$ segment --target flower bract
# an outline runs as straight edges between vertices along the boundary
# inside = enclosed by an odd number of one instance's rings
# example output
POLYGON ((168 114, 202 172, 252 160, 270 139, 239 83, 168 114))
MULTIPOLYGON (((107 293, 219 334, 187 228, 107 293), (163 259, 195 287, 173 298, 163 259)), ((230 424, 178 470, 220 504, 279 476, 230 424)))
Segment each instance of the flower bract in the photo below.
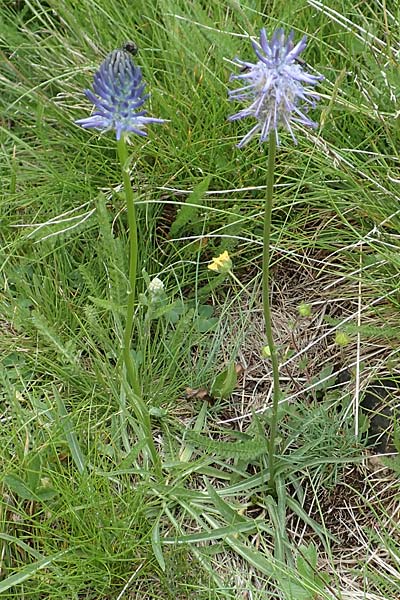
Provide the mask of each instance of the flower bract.
POLYGON ((307 116, 308 109, 315 107, 316 100, 320 97, 308 86, 315 86, 323 77, 319 74, 313 75, 307 72, 299 58, 306 45, 306 35, 295 45, 293 41, 294 35, 292 30, 287 37, 282 29, 277 29, 269 41, 266 31, 262 28, 259 43, 252 41, 253 48, 258 60, 254 63, 243 61, 238 58, 234 60, 241 68, 239 74, 230 75, 232 80, 238 80, 242 81, 242 86, 228 93, 230 100, 247 102, 248 106, 228 118, 232 121, 248 117, 254 117, 257 122, 239 143, 237 147, 242 147, 250 141, 255 135, 260 134, 260 142, 266 141, 272 132, 275 136, 279 145, 278 128, 283 127, 289 131, 296 144, 292 126, 295 123, 315 127, 316 123, 307 116))
POLYGON ((93 128, 105 131, 114 130, 116 134, 116 139, 119 140, 123 134, 132 132, 141 136, 146 136, 145 126, 150 123, 161 123, 165 120, 145 116, 147 111, 141 109, 149 95, 144 93, 145 85, 142 81, 142 73, 140 67, 135 65, 132 54, 127 49, 118 49, 109 53, 94 76, 93 90, 85 90, 86 97, 94 104, 95 108, 91 116, 74 122, 84 128, 93 128))

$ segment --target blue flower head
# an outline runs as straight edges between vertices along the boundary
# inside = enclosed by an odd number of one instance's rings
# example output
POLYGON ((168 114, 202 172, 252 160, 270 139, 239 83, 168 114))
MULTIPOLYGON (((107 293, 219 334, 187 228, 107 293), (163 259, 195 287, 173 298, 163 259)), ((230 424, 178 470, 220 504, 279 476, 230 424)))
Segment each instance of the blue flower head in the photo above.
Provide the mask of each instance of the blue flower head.
POLYGON ((299 56, 306 46, 306 35, 295 46, 293 40, 294 34, 292 30, 286 38, 283 29, 277 29, 269 42, 265 29, 261 29, 260 43, 252 42, 253 48, 258 60, 255 64, 235 58, 235 62, 242 67, 238 75, 231 75, 231 79, 243 80, 243 86, 239 88, 229 92, 229 100, 248 102, 248 107, 229 117, 230 122, 250 116, 258 121, 239 143, 237 147, 242 147, 250 141, 256 134, 260 133, 260 143, 267 140, 270 133, 274 132, 279 145, 278 127, 282 126, 289 131, 295 143, 297 143, 291 124, 296 123, 312 127, 318 125, 307 117, 307 109, 315 107, 315 101, 320 97, 304 85, 312 86, 317 84, 324 77, 307 73, 299 60, 299 56))
POLYGON ((142 136, 146 136, 145 126, 150 123, 163 123, 164 119, 145 117, 147 110, 139 110, 145 102, 149 95, 144 93, 145 85, 142 81, 142 75, 140 67, 136 66, 130 52, 126 48, 115 50, 109 53, 94 76, 93 90, 85 90, 86 97, 95 105, 95 109, 90 117, 77 120, 74 122, 84 128, 93 128, 105 131, 114 130, 116 134, 116 139, 119 140, 123 134, 132 132, 142 136))

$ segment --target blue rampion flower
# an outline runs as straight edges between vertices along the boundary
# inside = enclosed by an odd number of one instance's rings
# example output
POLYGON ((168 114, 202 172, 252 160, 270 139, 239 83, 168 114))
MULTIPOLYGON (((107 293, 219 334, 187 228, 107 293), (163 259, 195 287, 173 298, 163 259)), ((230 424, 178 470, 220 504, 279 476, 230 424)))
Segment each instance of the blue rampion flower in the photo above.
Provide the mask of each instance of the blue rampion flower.
POLYGON ((286 38, 283 29, 277 29, 269 42, 265 29, 261 29, 260 43, 252 42, 253 48, 258 59, 255 64, 235 58, 235 62, 241 66, 240 74, 231 75, 231 79, 244 80, 245 86, 229 92, 229 100, 251 102, 248 107, 229 117, 230 122, 250 116, 258 121, 239 143, 237 147, 243 147, 260 131, 260 143, 266 141, 270 133, 274 132, 279 145, 278 127, 282 126, 289 131, 295 143, 297 143, 292 127, 292 123, 297 123, 316 128, 316 123, 309 119, 306 113, 310 107, 315 107, 315 101, 320 97, 303 85, 316 85, 323 77, 319 75, 312 75, 306 72, 299 60, 299 56, 306 46, 306 35, 295 46, 293 40, 294 34, 292 30, 286 38))
POLYGON ((94 76, 93 92, 87 88, 84 92, 86 96, 95 106, 95 110, 90 117, 77 120, 74 122, 84 128, 93 128, 107 131, 113 129, 116 133, 116 139, 119 140, 124 133, 132 132, 141 136, 146 136, 145 126, 150 123, 161 123, 165 120, 145 116, 147 110, 139 110, 150 94, 144 94, 145 85, 142 81, 142 75, 140 67, 136 66, 132 57, 128 50, 118 49, 109 53, 94 76))

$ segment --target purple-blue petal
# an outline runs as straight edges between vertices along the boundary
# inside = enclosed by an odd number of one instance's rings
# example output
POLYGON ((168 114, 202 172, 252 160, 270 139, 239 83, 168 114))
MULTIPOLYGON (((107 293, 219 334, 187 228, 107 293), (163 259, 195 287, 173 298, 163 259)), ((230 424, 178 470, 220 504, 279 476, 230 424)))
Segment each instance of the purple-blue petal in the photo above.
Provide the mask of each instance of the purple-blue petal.
POLYGON ((242 147, 248 143, 255 135, 259 134, 260 143, 266 141, 272 132, 279 143, 278 129, 282 127, 288 130, 296 144, 296 139, 293 132, 292 123, 314 127, 315 123, 308 118, 306 114, 309 108, 313 108, 319 96, 304 85, 315 86, 323 78, 320 74, 313 75, 307 72, 298 61, 299 56, 306 46, 307 41, 304 35, 295 46, 294 41, 294 30, 286 36, 282 28, 277 28, 269 40, 266 31, 263 27, 260 33, 259 42, 251 41, 257 60, 254 64, 235 57, 234 61, 242 68, 240 73, 231 75, 230 80, 242 80, 243 86, 229 92, 229 100, 246 102, 249 106, 227 118, 232 121, 250 117, 255 118, 257 122, 237 146, 242 147))
POLYGON ((145 117, 147 110, 139 110, 148 98, 149 94, 144 93, 145 88, 140 67, 136 66, 130 53, 124 50, 113 50, 105 59, 95 74, 93 81, 93 90, 85 90, 85 95, 95 108, 94 112, 90 117, 74 121, 80 126, 86 128, 94 128, 106 131, 111 129, 115 131, 117 141, 124 133, 131 132, 141 136, 146 136, 145 126, 150 123, 164 123, 163 119, 145 117))

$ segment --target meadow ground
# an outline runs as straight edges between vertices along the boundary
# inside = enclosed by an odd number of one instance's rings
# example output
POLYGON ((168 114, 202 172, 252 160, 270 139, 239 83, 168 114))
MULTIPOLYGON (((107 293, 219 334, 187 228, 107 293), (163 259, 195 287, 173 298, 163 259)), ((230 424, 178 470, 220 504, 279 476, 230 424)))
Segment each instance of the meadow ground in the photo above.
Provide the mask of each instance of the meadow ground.
POLYGON ((0 328, 0 458, 1 462, 0 594, 3 599, 98 600, 171 599, 397 600, 400 596, 398 419, 400 223, 399 180, 400 7, 396 1, 306 0, 276 1, 102 0, 3 0, 0 6, 0 224, 1 247, 0 328), (312 114, 319 128, 296 130, 297 144, 283 131, 277 158, 271 241, 272 325, 278 349, 282 397, 277 448, 277 496, 269 494, 267 448, 271 414, 271 364, 266 352, 261 294, 264 198, 266 192, 267 148, 254 141, 243 149, 235 147, 251 123, 226 121, 240 106, 227 101, 234 56, 255 60, 250 42, 264 26, 270 35, 279 26, 309 38, 304 58, 310 71, 323 74, 318 105, 312 114), (105 54, 133 38, 150 97, 149 114, 169 121, 148 127, 149 138, 131 137, 131 169, 139 226, 139 273, 132 348, 146 410, 142 413, 126 384, 121 356, 128 287, 128 226, 114 134, 82 130, 73 121, 88 116, 91 106, 83 94, 105 54), (232 259, 234 276, 210 272, 209 262, 226 250, 232 259), (165 290, 155 305, 150 302, 149 281, 160 277, 165 290), (144 432, 149 424, 159 462, 149 453, 144 432))

